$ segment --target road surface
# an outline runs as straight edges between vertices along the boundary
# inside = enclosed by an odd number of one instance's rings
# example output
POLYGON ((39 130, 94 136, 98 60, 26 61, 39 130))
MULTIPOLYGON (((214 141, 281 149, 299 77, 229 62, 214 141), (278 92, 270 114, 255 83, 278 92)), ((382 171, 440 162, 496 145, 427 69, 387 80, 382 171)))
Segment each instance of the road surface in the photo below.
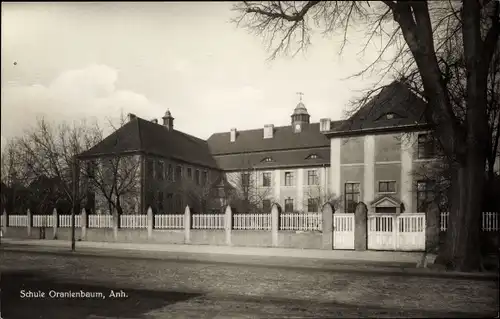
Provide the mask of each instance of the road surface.
POLYGON ((266 268, 253 265, 237 265, 142 259, 125 259, 114 257, 86 257, 39 254, 35 252, 22 252, 0 251, 2 316, 6 319, 29 318, 171 318, 281 318, 285 317, 304 318, 375 317, 489 317, 498 315, 498 285, 496 281, 429 277, 356 272, 350 273, 311 269, 266 268))

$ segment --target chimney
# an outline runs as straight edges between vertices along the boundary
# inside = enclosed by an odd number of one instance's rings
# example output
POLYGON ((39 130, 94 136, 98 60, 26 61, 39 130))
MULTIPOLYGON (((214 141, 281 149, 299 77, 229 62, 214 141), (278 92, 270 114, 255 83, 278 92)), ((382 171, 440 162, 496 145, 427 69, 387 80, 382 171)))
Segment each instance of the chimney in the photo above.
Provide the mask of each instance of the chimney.
POLYGON ((230 134, 230 140, 231 142, 235 142, 236 138, 237 130, 236 128, 232 128, 230 134))
POLYGON ((266 124, 268 125, 264 125, 264 139, 273 138, 274 130, 274 125, 272 124, 266 124))
POLYGON ((320 132, 325 132, 330 131, 331 127, 331 120, 327 118, 322 118, 324 119, 320 119, 320 132))
POLYGON ((155 124, 158 124, 158 119, 152 119, 151 122, 155 124))
POLYGON ((135 114, 131 113, 129 113, 128 116, 128 120, 129 122, 137 118, 137 116, 135 114))

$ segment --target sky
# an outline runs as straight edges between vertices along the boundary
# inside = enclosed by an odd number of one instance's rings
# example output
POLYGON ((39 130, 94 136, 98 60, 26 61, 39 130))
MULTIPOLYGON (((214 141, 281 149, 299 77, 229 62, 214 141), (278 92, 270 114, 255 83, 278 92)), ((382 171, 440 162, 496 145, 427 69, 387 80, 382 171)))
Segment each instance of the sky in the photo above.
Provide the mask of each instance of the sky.
POLYGON ((360 94, 360 90, 371 87, 378 80, 377 75, 346 79, 373 61, 378 53, 375 49, 360 55, 363 43, 360 33, 353 34, 343 54, 339 55, 342 35, 334 35, 327 38, 316 32, 312 38, 312 44, 307 51, 294 57, 281 56, 271 61, 263 39, 230 22, 236 15, 230 2, 154 2, 46 3, 2 3, 1 72, 1 131, 2 145, 11 137, 20 135, 36 123, 36 119, 42 116, 55 123, 85 119, 96 120, 104 125, 109 118, 116 119, 122 114, 132 113, 149 120, 162 117, 168 108, 175 119, 174 125, 176 129, 204 139, 217 132, 262 128, 265 124, 290 125, 290 116, 299 100, 297 92, 304 92, 303 100, 314 123, 323 118, 342 119, 351 99, 360 94))

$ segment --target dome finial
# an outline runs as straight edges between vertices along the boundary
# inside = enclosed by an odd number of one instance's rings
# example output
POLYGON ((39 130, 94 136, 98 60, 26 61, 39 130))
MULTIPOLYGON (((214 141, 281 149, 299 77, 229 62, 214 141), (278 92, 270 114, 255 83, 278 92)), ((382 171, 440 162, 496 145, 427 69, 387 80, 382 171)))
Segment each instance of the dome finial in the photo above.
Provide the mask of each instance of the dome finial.
POLYGON ((298 92, 295 94, 299 95, 300 102, 302 102, 302 96, 305 94, 301 92, 298 92))

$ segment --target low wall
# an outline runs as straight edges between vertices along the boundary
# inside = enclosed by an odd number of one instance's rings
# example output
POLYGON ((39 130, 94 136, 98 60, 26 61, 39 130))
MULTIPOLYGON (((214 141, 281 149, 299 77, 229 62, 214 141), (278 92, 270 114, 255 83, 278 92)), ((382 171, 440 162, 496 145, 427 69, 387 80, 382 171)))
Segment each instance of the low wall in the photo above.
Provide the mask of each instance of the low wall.
POLYGON ((110 242, 115 242, 114 230, 111 228, 87 228, 86 231, 86 236, 84 239, 85 241, 110 242))
POLYGON ((153 243, 176 244, 184 244, 185 242, 185 234, 183 230, 153 230, 152 234, 152 238, 148 241, 153 243))
POLYGON ((318 232, 306 232, 284 231, 280 231, 278 234, 278 247, 287 248, 312 249, 322 249, 322 233, 318 232))
POLYGON ((239 246, 262 247, 272 247, 272 233, 269 231, 259 231, 237 230, 231 230, 231 242, 233 246, 239 246))
POLYGON ((190 243, 197 245, 226 245, 226 236, 224 230, 194 230, 192 229, 190 233, 190 243))
MULTIPOLYGON (((69 227, 66 227, 62 228, 58 228, 56 232, 57 239, 62 240, 71 240, 71 228, 69 227)), ((82 237, 82 233, 81 228, 75 228, 75 238, 77 241, 80 240, 84 240, 82 237)), ((46 235, 46 239, 52 239, 53 230, 51 228, 50 231, 50 237, 46 235)))

